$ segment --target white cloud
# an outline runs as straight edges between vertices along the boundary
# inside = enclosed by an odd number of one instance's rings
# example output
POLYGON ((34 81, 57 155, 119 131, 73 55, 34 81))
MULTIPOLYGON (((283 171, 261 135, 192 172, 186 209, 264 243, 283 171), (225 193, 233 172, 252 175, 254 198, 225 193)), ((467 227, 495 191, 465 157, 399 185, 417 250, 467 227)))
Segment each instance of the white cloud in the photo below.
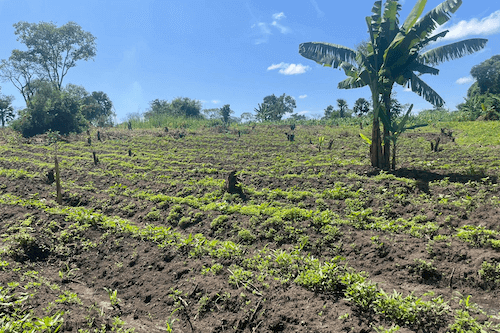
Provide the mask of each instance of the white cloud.
POLYGON ((281 68, 287 65, 288 64, 286 64, 283 62, 282 62, 278 64, 274 64, 268 67, 267 70, 272 70, 276 69, 281 68))
POLYGON ((301 64, 290 64, 282 62, 283 63, 278 64, 274 64, 268 67, 267 70, 271 70, 280 69, 279 73, 286 75, 291 75, 302 74, 306 72, 307 70, 311 70, 309 66, 305 66, 301 64))
POLYGON ((273 21, 271 25, 274 26, 279 29, 282 34, 286 34, 291 32, 291 29, 282 25, 278 23, 276 22, 278 21, 273 21))
POLYGON ((471 83, 475 80, 472 77, 468 76, 469 77, 465 77, 459 78, 456 82, 456 84, 462 85, 464 84, 471 83))
POLYGON ((309 111, 305 110, 307 111, 302 111, 295 113, 299 115, 304 115, 311 112, 312 111, 309 111))
POLYGON ((316 1, 314 0, 310 0, 310 1, 317 13, 317 17, 320 18, 324 16, 324 12, 321 11, 316 1))
POLYGON ((286 18, 285 14, 282 12, 278 13, 276 13, 272 15, 273 19, 275 20, 279 20, 283 18, 286 18))
POLYGON ((211 101, 213 104, 217 104, 221 102, 218 100, 213 100, 211 101))
POLYGON ((283 14, 285 13, 281 12, 280 13, 276 13, 272 15, 274 20, 270 23, 263 22, 259 22, 251 26, 252 29, 256 29, 259 36, 258 38, 254 40, 254 43, 258 45, 258 44, 267 43, 269 39, 269 37, 272 33, 270 26, 277 28, 282 34, 286 34, 292 31, 289 27, 277 22, 287 17, 283 14))
POLYGON ((480 19, 474 18, 469 21, 463 20, 452 26, 446 28, 446 24, 437 30, 435 32, 440 32, 444 30, 449 30, 448 34, 440 41, 447 40, 454 40, 476 35, 484 36, 489 35, 500 33, 500 10, 497 10, 487 17, 480 19))
POLYGON ((252 29, 257 28, 257 34, 261 36, 254 41, 256 45, 260 44, 265 43, 268 41, 269 35, 272 35, 271 31, 266 23, 262 22, 258 22, 258 23, 251 26, 252 29))
POLYGON ((305 95, 300 95, 299 98, 302 99, 306 98, 307 96, 307 94, 303 94, 305 95))

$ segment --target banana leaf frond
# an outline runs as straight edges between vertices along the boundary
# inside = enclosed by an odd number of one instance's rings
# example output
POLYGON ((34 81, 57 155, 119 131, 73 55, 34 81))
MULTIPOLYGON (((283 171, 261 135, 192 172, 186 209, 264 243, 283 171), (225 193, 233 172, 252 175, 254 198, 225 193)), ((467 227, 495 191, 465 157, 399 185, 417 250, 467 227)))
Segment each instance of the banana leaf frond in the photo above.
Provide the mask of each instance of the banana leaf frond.
POLYGON ((336 68, 343 62, 347 62, 352 64, 356 64, 356 60, 357 52, 347 47, 339 45, 327 43, 317 42, 310 42, 306 43, 299 44, 299 54, 306 58, 314 61, 321 65, 336 68))
POLYGON ((423 53, 419 56, 419 61, 426 64, 436 65, 445 61, 460 58, 478 51, 484 48, 488 40, 486 39, 477 38, 473 39, 469 39, 446 45, 435 48, 430 50, 423 53))
POLYGON ((361 79, 361 77, 356 78, 352 77, 349 77, 338 83, 338 89, 353 89, 362 87, 367 85, 368 83, 361 79))
POLYGON ((416 75, 412 72, 406 72, 405 77, 407 78, 407 82, 411 90, 416 93, 430 103, 435 106, 440 107, 444 105, 444 101, 440 95, 435 91, 416 75))
POLYGON ((417 2, 408 16, 402 26, 402 30, 407 34, 409 30, 413 27, 422 13, 425 7, 427 0, 418 0, 417 2))
POLYGON ((420 20, 416 22, 412 29, 414 29, 418 36, 422 39, 427 38, 429 34, 433 31, 439 26, 447 22, 450 18, 451 14, 455 13, 457 9, 461 6, 463 0, 446 0, 437 6, 432 10, 423 16, 420 20))

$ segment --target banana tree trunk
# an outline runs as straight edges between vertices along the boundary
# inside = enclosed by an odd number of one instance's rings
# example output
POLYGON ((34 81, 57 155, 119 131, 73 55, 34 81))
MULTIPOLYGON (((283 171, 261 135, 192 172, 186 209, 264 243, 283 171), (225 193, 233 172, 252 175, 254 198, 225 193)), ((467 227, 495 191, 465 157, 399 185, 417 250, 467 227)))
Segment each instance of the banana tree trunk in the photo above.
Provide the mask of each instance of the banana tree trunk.
MULTIPOLYGON (((382 169, 387 170, 390 168, 390 150, 391 145, 390 140, 390 128, 385 123, 383 127, 384 128, 383 133, 383 150, 382 165, 382 169)), ((389 125, 392 121, 391 116, 390 104, 391 100, 391 95, 390 91, 383 94, 384 110, 381 112, 385 112, 389 125)))
POLYGON ((375 89, 372 89, 372 95, 374 114, 373 118, 372 135, 372 142, 370 148, 370 158, 372 167, 382 168, 382 142, 380 130, 380 117, 379 119, 380 106, 378 94, 375 89))

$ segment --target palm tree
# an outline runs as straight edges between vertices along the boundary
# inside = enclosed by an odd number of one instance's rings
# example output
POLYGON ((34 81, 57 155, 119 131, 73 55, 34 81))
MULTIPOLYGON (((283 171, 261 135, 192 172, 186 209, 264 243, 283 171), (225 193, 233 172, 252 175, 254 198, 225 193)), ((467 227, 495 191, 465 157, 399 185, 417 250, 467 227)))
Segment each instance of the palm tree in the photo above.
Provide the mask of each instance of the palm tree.
POLYGON ((446 0, 419 19, 428 0, 418 0, 403 25, 399 26, 399 13, 401 6, 397 0, 386 0, 382 6, 382 0, 374 2, 371 16, 366 17, 370 39, 363 48, 358 48, 358 51, 340 45, 317 42, 302 43, 299 47, 299 54, 324 66, 343 69, 348 78, 338 84, 338 89, 348 89, 369 86, 372 96, 374 113, 370 154, 372 166, 385 169, 389 168, 390 150, 390 139, 393 119, 391 112, 391 92, 395 83, 406 86, 435 106, 443 106, 444 100, 417 75, 424 74, 438 75, 439 70, 431 66, 467 55, 480 50, 486 45, 487 39, 470 39, 438 47, 425 51, 429 44, 445 36, 448 30, 432 35, 436 28, 448 21, 450 17, 462 4, 462 0, 446 0), (380 120, 384 126, 383 146, 380 130, 380 120))
POLYGON ((346 113, 348 109, 347 101, 343 99, 337 99, 337 104, 339 108, 339 114, 340 118, 344 118, 346 113))

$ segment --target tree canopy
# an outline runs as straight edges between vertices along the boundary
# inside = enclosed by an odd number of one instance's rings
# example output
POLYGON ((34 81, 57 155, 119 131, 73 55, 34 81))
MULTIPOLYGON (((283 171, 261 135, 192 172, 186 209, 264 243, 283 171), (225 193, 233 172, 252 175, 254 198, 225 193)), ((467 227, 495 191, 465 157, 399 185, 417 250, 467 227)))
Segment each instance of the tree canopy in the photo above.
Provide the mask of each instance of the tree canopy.
POLYGON ((64 25, 58 27, 52 22, 29 23, 21 21, 14 24, 16 39, 24 44, 28 50, 24 52, 31 61, 40 66, 43 74, 43 78, 54 84, 55 87, 61 90, 64 78, 70 69, 76 66, 76 62, 80 60, 87 61, 94 58, 96 54, 96 38, 89 32, 84 31, 79 25, 71 21, 64 25))
POLYGON ((262 104, 258 104, 258 108, 255 108, 256 114, 256 118, 261 121, 277 121, 281 120, 283 116, 287 113, 293 113, 296 107, 296 103, 293 97, 289 96, 284 93, 284 94, 278 97, 273 94, 265 97, 262 104))
POLYGON ((0 95, 0 119, 2 127, 3 128, 7 122, 8 122, 14 119, 15 115, 13 106, 11 104, 15 97, 11 96, 0 95))
POLYGON ((366 114, 368 114, 370 110, 370 102, 364 98, 358 98, 355 102, 353 109, 354 113, 359 116, 366 114))
POLYGON ((57 131, 64 135, 73 132, 79 133, 85 129, 88 123, 80 112, 80 104, 78 99, 68 93, 55 88, 51 83, 46 82, 41 84, 32 99, 30 106, 20 112, 20 117, 13 122, 12 127, 16 130, 20 131, 24 137, 29 137, 49 131, 57 131))
POLYGON ((495 55, 489 59, 471 68, 470 75, 476 80, 476 84, 479 89, 479 93, 482 94, 487 93, 500 94, 500 55, 495 55))
POLYGON ((75 67, 77 62, 81 60, 89 61, 96 56, 96 48, 95 37, 89 32, 84 31, 76 22, 70 22, 60 27, 51 22, 29 23, 21 21, 14 24, 16 39, 27 47, 26 51, 14 49, 9 58, 1 60, 0 67, 0 78, 4 81, 9 81, 18 89, 28 107, 40 82, 50 82, 56 89, 61 90, 63 86, 63 81, 70 68, 75 67))
POLYGON ((159 116, 188 117, 201 117, 201 111, 202 105, 200 101, 192 99, 185 97, 178 97, 169 102, 166 100, 160 99, 156 99, 150 102, 150 108, 145 112, 144 117, 148 119, 159 116))

